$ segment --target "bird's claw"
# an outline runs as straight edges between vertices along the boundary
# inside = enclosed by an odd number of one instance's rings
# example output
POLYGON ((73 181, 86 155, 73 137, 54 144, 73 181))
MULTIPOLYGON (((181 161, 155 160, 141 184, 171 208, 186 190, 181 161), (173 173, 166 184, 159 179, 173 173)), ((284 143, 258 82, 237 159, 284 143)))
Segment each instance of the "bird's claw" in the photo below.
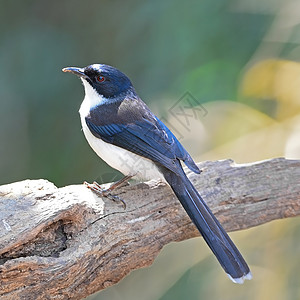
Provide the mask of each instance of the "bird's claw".
POLYGON ((114 188, 108 187, 110 188, 104 189, 100 186, 100 184, 95 181, 91 184, 85 181, 84 180, 84 185, 91 190, 96 194, 101 197, 105 197, 115 202, 121 202, 124 209, 125 211, 126 207, 126 204, 124 200, 118 196, 116 195, 112 195, 111 192, 114 188))

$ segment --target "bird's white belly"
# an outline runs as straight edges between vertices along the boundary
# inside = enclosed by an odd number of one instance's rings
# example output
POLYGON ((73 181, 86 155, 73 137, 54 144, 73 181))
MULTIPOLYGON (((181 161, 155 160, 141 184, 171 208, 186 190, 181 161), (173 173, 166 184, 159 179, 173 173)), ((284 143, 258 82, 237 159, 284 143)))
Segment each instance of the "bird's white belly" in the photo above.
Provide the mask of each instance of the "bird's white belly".
POLYGON ((90 131, 85 122, 85 118, 81 118, 81 121, 84 134, 88 142, 91 147, 97 154, 103 160, 112 167, 118 170, 125 175, 132 175, 137 178, 143 180, 160 179, 165 180, 162 174, 151 160, 141 157, 129 151, 114 145, 105 142, 99 138, 95 137, 90 131))

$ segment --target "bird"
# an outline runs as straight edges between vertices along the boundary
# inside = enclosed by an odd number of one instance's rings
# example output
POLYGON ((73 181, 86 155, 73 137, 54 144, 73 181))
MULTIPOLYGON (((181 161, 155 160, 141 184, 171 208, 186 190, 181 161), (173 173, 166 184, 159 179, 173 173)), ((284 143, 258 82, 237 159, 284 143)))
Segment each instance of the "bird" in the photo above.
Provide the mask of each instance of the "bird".
POLYGON ((79 111, 83 132, 89 144, 99 157, 112 167, 124 174, 127 179, 133 177, 144 180, 160 179, 168 183, 188 215, 231 280, 235 283, 242 284, 245 279, 250 280, 252 276, 250 269, 235 245, 191 182, 188 178, 183 168, 183 163, 196 174, 200 174, 200 170, 190 155, 167 126, 154 114, 138 95, 130 79, 122 72, 116 68, 105 64, 92 64, 85 67, 66 67, 61 70, 77 75, 82 81, 85 92, 85 96, 79 111))

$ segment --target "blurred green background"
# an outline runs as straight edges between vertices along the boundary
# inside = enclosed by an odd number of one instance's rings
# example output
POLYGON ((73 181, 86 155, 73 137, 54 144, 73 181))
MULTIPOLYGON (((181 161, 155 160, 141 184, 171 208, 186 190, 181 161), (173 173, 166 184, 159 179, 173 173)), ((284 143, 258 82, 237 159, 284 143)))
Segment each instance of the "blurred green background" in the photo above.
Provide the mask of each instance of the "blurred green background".
MULTIPOLYGON (((300 159, 300 0, 220 1, 215 0, 189 1, 170 0, 162 1, 88 1, 0 0, 0 121, 0 184, 26 179, 45 178, 60 186, 88 181, 109 182, 121 176, 110 168, 93 153, 82 134, 78 111, 84 92, 79 80, 60 71, 65 66, 85 66, 92 63, 107 63, 119 68, 130 77, 142 99, 169 125, 197 161, 231 158, 238 162, 248 162, 281 156, 300 159), (191 117, 183 124, 173 112, 173 106, 188 91, 208 114, 191 117)), ((300 281, 298 271, 300 267, 300 220, 296 218, 271 223, 231 235, 250 264, 255 279, 241 286, 232 284, 218 265, 201 238, 168 245, 150 268, 135 271, 117 285, 90 297, 89 299, 147 299, 151 300, 206 299, 300 299, 300 281)))

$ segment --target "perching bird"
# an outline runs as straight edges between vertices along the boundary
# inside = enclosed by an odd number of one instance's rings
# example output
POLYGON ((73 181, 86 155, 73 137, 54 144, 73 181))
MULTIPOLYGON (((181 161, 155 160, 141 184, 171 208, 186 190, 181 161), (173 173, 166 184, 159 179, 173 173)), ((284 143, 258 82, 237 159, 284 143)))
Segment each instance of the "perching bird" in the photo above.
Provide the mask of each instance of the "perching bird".
POLYGON ((161 178, 169 184, 189 216, 200 232, 208 245, 231 280, 236 283, 243 283, 245 279, 251 279, 252 275, 247 264, 236 247, 186 175, 181 164, 182 160, 189 169, 198 174, 201 173, 191 157, 169 129, 153 114, 145 103, 140 99, 128 77, 120 71, 110 66, 102 64, 93 64, 84 68, 72 67, 63 68, 63 71, 72 73, 80 77, 85 89, 85 97, 79 110, 83 131, 91 147, 105 162, 125 175, 138 177, 144 179, 150 179, 161 178))

